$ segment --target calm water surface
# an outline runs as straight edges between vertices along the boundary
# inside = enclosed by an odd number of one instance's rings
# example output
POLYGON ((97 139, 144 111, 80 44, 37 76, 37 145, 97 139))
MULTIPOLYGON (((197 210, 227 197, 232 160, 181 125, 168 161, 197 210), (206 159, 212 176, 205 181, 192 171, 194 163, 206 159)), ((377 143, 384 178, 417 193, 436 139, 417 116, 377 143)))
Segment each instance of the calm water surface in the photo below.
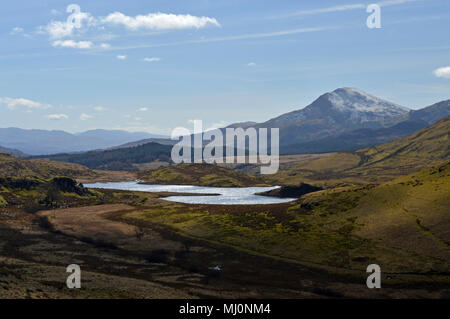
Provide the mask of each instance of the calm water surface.
POLYGON ((183 203, 194 204, 209 204, 232 205, 267 204, 273 204, 294 201, 294 198, 281 198, 265 196, 255 195, 257 193, 263 192, 279 188, 279 186, 267 187, 229 187, 225 188, 219 187, 209 187, 185 185, 152 185, 140 184, 136 180, 131 182, 115 182, 105 183, 85 184, 85 187, 91 188, 110 189, 135 191, 150 192, 167 192, 182 193, 205 194, 220 194, 216 196, 172 196, 164 198, 164 200, 183 203))

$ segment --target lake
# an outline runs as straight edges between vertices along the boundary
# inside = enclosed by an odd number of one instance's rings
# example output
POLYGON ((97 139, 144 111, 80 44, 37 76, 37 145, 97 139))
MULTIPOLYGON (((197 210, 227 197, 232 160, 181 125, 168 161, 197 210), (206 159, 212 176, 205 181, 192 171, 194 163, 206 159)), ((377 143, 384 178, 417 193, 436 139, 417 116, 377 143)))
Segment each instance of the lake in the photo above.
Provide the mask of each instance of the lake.
POLYGON ((103 183, 85 184, 84 186, 89 188, 108 189, 149 192, 166 192, 181 193, 204 194, 219 194, 214 196, 209 195, 205 196, 198 195, 194 196, 173 196, 162 198, 165 200, 175 202, 191 204, 208 204, 231 205, 269 204, 285 203, 296 200, 295 198, 281 198, 257 195, 255 194, 279 188, 279 186, 265 187, 209 187, 185 185, 154 185, 140 184, 136 180, 131 182, 115 182, 103 183))

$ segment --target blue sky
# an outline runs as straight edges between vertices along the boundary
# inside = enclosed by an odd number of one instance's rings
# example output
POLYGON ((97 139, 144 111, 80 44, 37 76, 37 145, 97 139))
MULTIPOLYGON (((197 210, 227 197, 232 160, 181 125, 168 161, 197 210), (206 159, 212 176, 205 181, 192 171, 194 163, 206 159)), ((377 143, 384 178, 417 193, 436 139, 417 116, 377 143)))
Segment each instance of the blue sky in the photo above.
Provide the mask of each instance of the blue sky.
POLYGON ((33 1, 15 0, 2 5, 0 24, 0 127, 59 129, 74 132, 97 128, 120 129, 168 134, 176 126, 190 127, 191 119, 202 119, 207 127, 213 127, 246 120, 263 121, 286 112, 304 107, 325 92, 341 87, 354 87, 405 106, 416 109, 450 98, 450 0, 381 0, 381 29, 368 29, 366 6, 372 2, 354 0, 340 1, 167 0, 148 1, 132 0, 122 1, 62 0, 33 1), (78 5, 82 11, 65 12, 70 3, 78 5), (67 21, 71 13, 75 19, 67 21))

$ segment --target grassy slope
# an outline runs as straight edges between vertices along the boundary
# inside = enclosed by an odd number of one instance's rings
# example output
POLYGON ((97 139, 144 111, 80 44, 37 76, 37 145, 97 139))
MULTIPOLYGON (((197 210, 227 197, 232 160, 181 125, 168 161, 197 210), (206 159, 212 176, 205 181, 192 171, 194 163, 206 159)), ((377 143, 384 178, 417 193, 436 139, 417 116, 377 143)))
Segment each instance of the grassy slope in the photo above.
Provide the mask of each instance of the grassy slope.
MULTIPOLYGON (((11 206, 21 207, 27 210, 34 210, 42 206, 39 202, 44 200, 48 197, 48 193, 51 188, 51 180, 56 177, 62 177, 77 178, 81 177, 88 178, 93 178, 99 175, 85 167, 77 164, 54 162, 43 160, 26 160, 0 154, 0 207, 11 206)), ((72 193, 66 193, 57 191, 58 195, 58 205, 68 205, 68 203, 75 202, 82 197, 72 193)), ((92 196, 83 196, 90 199, 92 196)))
POLYGON ((13 156, 18 157, 22 157, 27 155, 25 154, 15 150, 13 150, 6 148, 0 146, 0 154, 4 154, 13 156))
POLYGON ((93 176, 96 174, 87 168, 77 164, 54 162, 43 160, 32 160, 34 161, 20 159, 10 156, 0 154, 0 177, 13 177, 17 178, 30 177, 35 177, 47 179, 58 176, 74 177, 87 176, 93 176))
POLYGON ((350 153, 342 153, 300 164, 287 170, 282 170, 272 178, 281 183, 297 183, 303 181, 315 182, 327 185, 335 185, 341 182, 363 183, 372 182, 383 182, 399 176, 405 175, 443 162, 449 159, 450 153, 450 141, 449 137, 450 127, 450 117, 447 117, 430 126, 411 135, 385 144, 360 150, 350 153))
POLYGON ((264 185, 264 180, 261 178, 237 172, 230 169, 214 165, 204 164, 183 164, 179 165, 167 167, 154 170, 139 172, 138 175, 139 179, 143 180, 147 183, 154 184, 175 184, 184 185, 211 186, 229 187, 234 186, 249 186, 264 185))
POLYGON ((124 214, 124 219, 137 219, 166 226, 186 235, 236 247, 258 253, 292 260, 348 269, 365 269, 369 263, 379 263, 385 272, 413 273, 450 272, 450 253, 449 249, 450 237, 450 212, 448 206, 448 195, 450 191, 450 165, 447 164, 377 186, 345 187, 308 194, 294 204, 239 206, 187 205, 172 203, 160 204, 145 210, 124 214))

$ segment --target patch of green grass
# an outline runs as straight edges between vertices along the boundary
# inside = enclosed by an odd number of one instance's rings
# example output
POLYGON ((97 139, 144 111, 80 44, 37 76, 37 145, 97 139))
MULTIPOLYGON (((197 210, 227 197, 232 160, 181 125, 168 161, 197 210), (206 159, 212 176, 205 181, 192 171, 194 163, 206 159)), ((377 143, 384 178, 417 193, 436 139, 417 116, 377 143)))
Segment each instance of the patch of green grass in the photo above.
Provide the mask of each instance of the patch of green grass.
POLYGON ((139 179, 143 180, 147 183, 152 184, 169 184, 190 185, 218 187, 237 187, 248 186, 265 185, 265 181, 261 177, 257 177, 252 175, 240 173, 236 171, 215 165, 203 164, 181 164, 179 165, 165 167, 154 170, 143 171, 138 174, 139 179))
POLYGON ((343 187, 306 194, 299 200, 291 204, 242 206, 230 206, 167 204, 125 214, 124 218, 138 219, 152 223, 166 226, 181 234, 262 254, 303 262, 307 262, 335 267, 364 270, 369 263, 378 263, 386 272, 448 272, 450 267, 449 241, 450 212, 448 206, 448 195, 450 191, 450 164, 439 167, 379 185, 370 185, 354 187, 343 187))
POLYGON ((9 204, 8 203, 0 194, 0 207, 5 207, 9 204))

